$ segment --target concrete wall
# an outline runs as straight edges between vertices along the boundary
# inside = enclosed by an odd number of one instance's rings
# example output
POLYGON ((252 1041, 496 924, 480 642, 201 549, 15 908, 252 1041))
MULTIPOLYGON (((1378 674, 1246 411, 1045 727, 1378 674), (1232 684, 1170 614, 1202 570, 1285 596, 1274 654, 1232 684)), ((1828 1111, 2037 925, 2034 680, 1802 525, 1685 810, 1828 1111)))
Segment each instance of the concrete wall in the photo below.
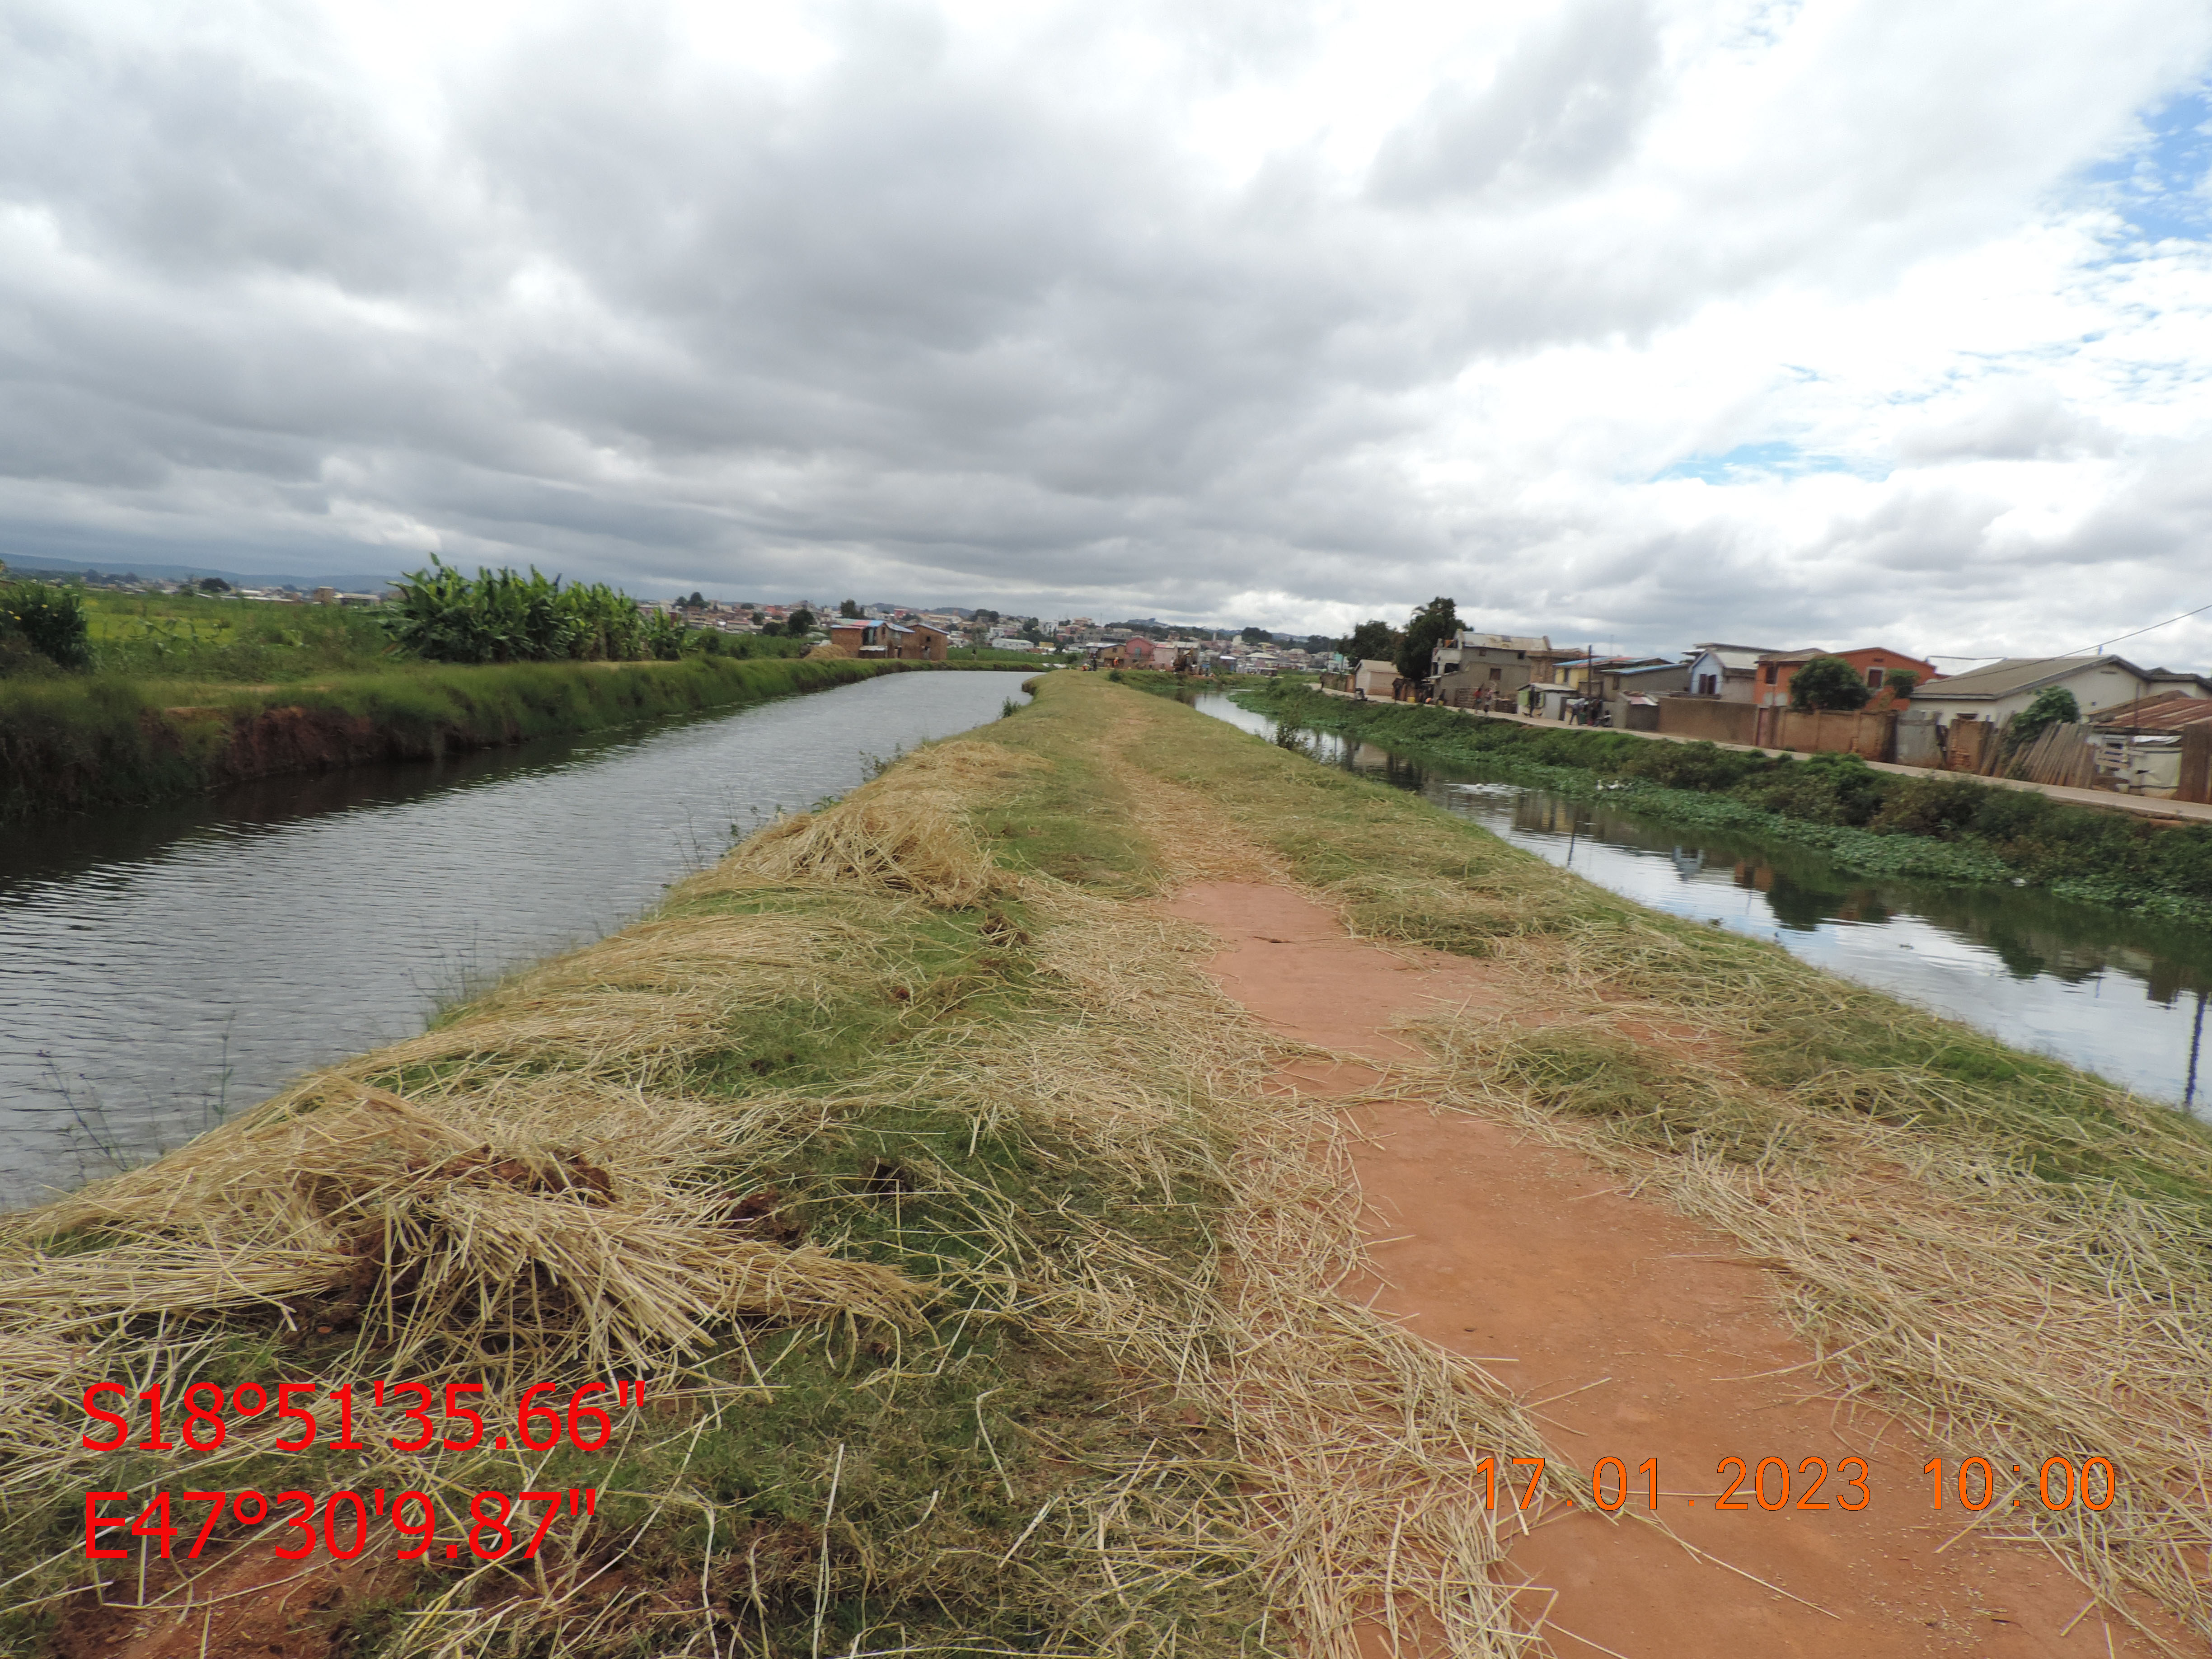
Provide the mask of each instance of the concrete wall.
POLYGON ((1908 712, 1899 719, 1893 738, 1895 760, 1900 764, 1933 769, 1940 765, 1942 758, 1941 732, 1934 715, 1924 711, 1908 712))
POLYGON ((1658 729, 1662 734, 1720 742, 1749 744, 1754 741, 1754 727, 1759 710, 1748 702, 1727 702, 1714 697, 1685 696, 1662 696, 1658 729))
POLYGON ((1895 716, 1890 713, 1840 712, 1798 712, 1783 708, 1759 708, 1757 742, 1765 746, 1804 752, 1853 752, 1869 761, 1888 760, 1893 750, 1895 716))

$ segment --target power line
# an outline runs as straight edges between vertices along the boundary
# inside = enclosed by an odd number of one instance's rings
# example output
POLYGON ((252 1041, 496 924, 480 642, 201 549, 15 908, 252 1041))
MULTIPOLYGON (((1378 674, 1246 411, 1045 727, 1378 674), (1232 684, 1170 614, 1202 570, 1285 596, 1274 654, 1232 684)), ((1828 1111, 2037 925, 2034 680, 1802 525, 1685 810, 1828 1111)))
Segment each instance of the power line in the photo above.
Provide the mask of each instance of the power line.
MULTIPOLYGON (((2101 655, 2108 646, 2140 636, 2212 610, 2212 602, 2155 624, 2069 650, 2051 653, 2040 659, 2046 660, 2091 652, 2101 655)), ((1928 660, 1992 661, 2004 659, 2001 654, 1930 653, 1928 660)))
POLYGON ((2096 643, 2092 648, 2100 654, 2106 646, 2141 635, 2212 610, 2212 602, 2191 611, 2140 629, 2096 643))

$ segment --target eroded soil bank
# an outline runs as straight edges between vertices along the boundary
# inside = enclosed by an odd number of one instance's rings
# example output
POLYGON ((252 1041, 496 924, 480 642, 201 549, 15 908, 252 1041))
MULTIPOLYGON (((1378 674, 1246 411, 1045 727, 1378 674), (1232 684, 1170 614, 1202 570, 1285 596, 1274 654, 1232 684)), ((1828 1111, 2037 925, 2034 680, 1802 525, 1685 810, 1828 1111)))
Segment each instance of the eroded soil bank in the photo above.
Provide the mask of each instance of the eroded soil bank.
POLYGON ((8 1221, 0 1253, 0 1576, 12 1585, 0 1639, 27 1653, 166 1653, 273 1540, 241 1522, 216 1527, 204 1565, 82 1559, 86 1489, 422 1490, 440 1505, 436 1546, 350 1601, 337 1572, 264 1640, 290 1657, 980 1651, 1067 1655, 1435 1655, 2202 1651, 2212 1622, 2207 1585, 2212 1142, 2172 1114, 1806 969, 1774 950, 1639 911, 1431 809, 1092 676, 1053 676, 1019 714, 909 757, 842 802, 763 831, 638 926, 513 981, 421 1036, 317 1073, 155 1165, 8 1221), (106 1376, 216 1383, 480 1383, 488 1421, 512 1422, 528 1389, 649 1376, 652 1406, 617 1409, 607 1444, 532 1454, 454 1436, 413 1451, 399 1408, 360 1407, 361 1450, 278 1451, 264 1416, 201 1455, 82 1447, 82 1389, 106 1376), (1919 1512, 1924 1457, 2111 1462, 2118 1491, 2106 1510, 2014 1508, 1919 1512), (1867 1460, 1866 1510, 1713 1512, 1717 1458, 1867 1460), (599 1504, 528 1561, 458 1547, 471 1494, 591 1487, 599 1504), (1631 1492, 1618 1519, 1594 1512, 1590 1475, 1618 1456, 1631 1492), (1657 1458, 1663 1535, 1638 1513, 1642 1460, 1657 1458))

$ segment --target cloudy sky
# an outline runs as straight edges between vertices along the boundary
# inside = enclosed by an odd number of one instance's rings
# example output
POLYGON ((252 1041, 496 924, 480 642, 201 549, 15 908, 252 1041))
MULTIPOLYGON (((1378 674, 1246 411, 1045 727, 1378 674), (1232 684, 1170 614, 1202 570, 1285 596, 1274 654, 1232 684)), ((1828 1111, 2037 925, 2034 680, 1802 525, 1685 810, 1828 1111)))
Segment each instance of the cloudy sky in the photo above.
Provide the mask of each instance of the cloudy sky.
MULTIPOLYGON (((0 555, 304 571, 526 562, 654 594, 887 599, 1334 629, 1447 592, 1482 624, 1650 648, 1711 638, 1978 654, 2080 648, 2212 601, 2212 14, 2201 0, 1508 0, 1454 7, 1384 0, 969 0, 763 3, 0 0, 0 555)), ((2212 667, 2212 611, 2118 648, 2212 667)))

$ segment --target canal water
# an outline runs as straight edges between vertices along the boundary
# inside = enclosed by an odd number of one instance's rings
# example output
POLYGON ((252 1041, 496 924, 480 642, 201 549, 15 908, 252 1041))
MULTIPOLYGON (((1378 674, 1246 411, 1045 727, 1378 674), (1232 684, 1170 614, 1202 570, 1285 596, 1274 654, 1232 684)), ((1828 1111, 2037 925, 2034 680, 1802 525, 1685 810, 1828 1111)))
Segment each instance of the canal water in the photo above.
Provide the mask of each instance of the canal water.
MULTIPOLYGON (((2147 921, 2029 890, 1874 879, 1843 872, 1815 852, 1681 826, 1462 772, 1425 767, 1373 746, 1308 732, 1314 757, 1403 787, 1607 889, 1657 909, 1774 941, 1807 961, 2158 1098, 2212 1117, 2212 1052, 2205 1043, 2207 992, 2212 990, 2212 941, 2203 928, 2147 921)), ((1189 695, 1200 710, 1271 739, 1276 723, 1214 692, 1189 695)))
POLYGON ((894 676, 738 711, 455 758, 276 780, 171 809, 58 818, 0 830, 0 1206, 16 1206, 176 1144, 312 1067, 416 1032, 440 1003, 482 988, 519 964, 616 930, 653 904, 667 884, 720 855, 735 835, 864 782, 872 760, 994 720, 1030 673, 966 672, 894 676))

